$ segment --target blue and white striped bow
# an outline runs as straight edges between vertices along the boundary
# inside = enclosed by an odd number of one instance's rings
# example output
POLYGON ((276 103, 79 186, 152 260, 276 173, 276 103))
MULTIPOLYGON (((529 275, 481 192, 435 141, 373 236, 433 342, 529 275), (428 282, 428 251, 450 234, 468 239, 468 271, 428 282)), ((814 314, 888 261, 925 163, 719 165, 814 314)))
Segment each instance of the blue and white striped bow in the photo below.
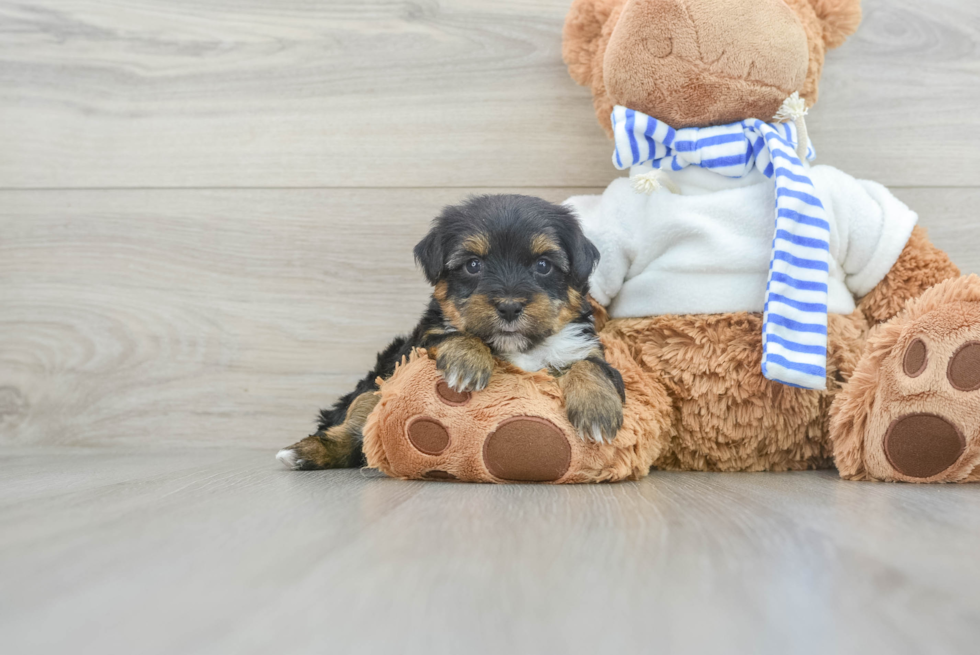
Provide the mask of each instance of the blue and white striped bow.
MULTIPOLYGON (((768 123, 755 119, 715 127, 674 129, 653 117, 617 105, 612 112, 615 144, 613 162, 619 170, 643 164, 653 169, 678 171, 691 165, 700 166, 728 177, 741 178, 756 168, 775 181, 776 210, 774 235, 764 307, 762 372, 766 378, 789 385, 811 389, 826 389, 827 305, 829 266, 829 223, 822 203, 797 153, 797 133, 794 123, 768 123)), ((807 160, 815 157, 814 149, 807 147, 807 160)))

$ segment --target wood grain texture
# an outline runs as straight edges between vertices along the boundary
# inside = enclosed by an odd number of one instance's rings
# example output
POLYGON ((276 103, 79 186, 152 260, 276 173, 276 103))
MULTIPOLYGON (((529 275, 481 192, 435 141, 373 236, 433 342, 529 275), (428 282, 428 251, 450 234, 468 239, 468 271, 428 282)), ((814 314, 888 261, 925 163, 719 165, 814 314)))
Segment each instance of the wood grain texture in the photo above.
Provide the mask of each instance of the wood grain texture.
MULTIPOLYGON (((372 367, 375 353, 397 335, 414 328, 430 293, 412 258, 412 249, 443 205, 462 200, 468 194, 456 189, 439 190, 143 191, 0 192, 0 442, 67 444, 221 443, 278 447, 311 432, 317 409, 346 392, 372 367)), ((582 190, 530 190, 557 202, 582 190)))
MULTIPOLYGON (((560 29, 570 0, 33 0, 0 2, 0 651, 12 653, 472 653, 974 653, 980 640, 980 488, 849 484, 828 473, 746 475, 657 473, 638 483, 569 488, 404 483, 357 471, 294 473, 280 469, 271 454, 311 429, 316 409, 349 389, 389 338, 415 324, 428 292, 411 259, 411 248, 440 207, 481 189, 518 188, 554 200, 601 189, 614 177, 608 143, 595 122, 588 93, 571 82, 560 59, 560 29)), ((976 213, 980 203, 980 11, 973 0, 864 0, 866 21, 856 36, 828 58, 820 102, 808 120, 822 162, 891 185, 965 272, 980 272, 976 213)))
MULTIPOLYGON (((360 187, 605 186, 616 174, 609 163, 611 148, 595 121, 588 91, 573 84, 560 59, 560 32, 570 0, 475 1, 303 0, 36 0, 30 3, 0 1, 0 188, 356 186, 360 187)), ((810 129, 823 162, 891 186, 973 186, 980 177, 980 115, 980 10, 972 0, 864 0, 866 22, 852 40, 828 56, 820 102, 811 114, 810 129)))
POLYGON ((232 653, 707 653, 768 655, 790 653, 974 653, 980 633, 980 496, 975 486, 928 487, 843 482, 830 473, 756 474, 657 473, 640 482, 577 487, 499 486, 401 482, 348 471, 293 473, 277 468, 269 453, 221 450, 178 452, 53 449, 47 453, 0 452, 0 631, 6 652, 95 654, 232 653))
MULTIPOLYGON (((5 191, 0 199, 0 443, 64 445, 227 444, 276 448, 310 432, 317 409, 349 390, 370 367, 375 353, 397 334, 411 330, 420 315, 429 292, 411 257, 411 249, 440 208, 467 195, 459 189, 363 190, 5 191)), ((980 272, 980 253, 975 245, 980 189, 904 189, 898 194, 920 213, 933 238, 967 272, 980 272)), ((554 202, 590 189, 530 189, 554 202)))

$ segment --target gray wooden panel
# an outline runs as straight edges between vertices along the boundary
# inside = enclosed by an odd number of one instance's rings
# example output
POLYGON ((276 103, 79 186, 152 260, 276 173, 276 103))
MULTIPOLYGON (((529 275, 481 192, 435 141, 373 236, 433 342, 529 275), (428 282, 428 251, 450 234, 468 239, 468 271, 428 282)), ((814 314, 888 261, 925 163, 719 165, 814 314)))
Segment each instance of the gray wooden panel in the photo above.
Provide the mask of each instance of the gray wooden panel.
MULTIPOLYGON (((376 352, 398 334, 412 330, 423 310, 430 291, 414 265, 411 250, 442 206, 465 198, 464 190, 17 191, 0 192, 0 441, 60 444, 145 443, 155 441, 279 445, 311 430, 316 409, 347 391, 370 369, 376 352)), ((558 201, 579 190, 540 190, 541 194, 558 201)))
POLYGON ((896 196, 919 214, 919 224, 926 228, 933 243, 947 252, 964 274, 975 273, 980 274, 980 188, 958 189, 907 188, 892 190, 896 196))
MULTIPOLYGON (((156 442, 278 447, 311 429, 316 409, 346 391, 369 369, 375 352, 396 335, 414 327, 429 292, 414 264, 410 251, 440 207, 467 195, 460 189, 364 190, 0 191, 0 443, 143 445, 156 442)), ((980 189, 905 189, 899 194, 922 213, 922 222, 965 272, 980 272, 975 208, 980 205, 980 189)), ((555 202, 588 189, 531 189, 555 202)))
MULTIPOLYGON (((560 59, 560 31, 570 0, 388 2, 384 0, 133 0, 120 5, 99 0, 0 2, 0 188, 74 187, 430 186, 604 186, 615 174, 610 164, 610 146, 594 120, 589 93, 571 82, 560 59)), ((867 20, 854 39, 828 58, 821 100, 809 120, 821 161, 889 185, 974 185, 980 177, 980 53, 980 11, 973 0, 865 0, 867 20)))
POLYGON ((841 482, 832 472, 775 474, 655 473, 639 483, 566 487, 400 482, 354 471, 292 472, 279 468, 269 451, 222 450, 117 452, 113 449, 21 452, 0 451, 0 633, 5 652, 38 654, 277 653, 752 653, 917 654, 975 653, 980 633, 980 487, 926 486, 841 482))
POLYGON ((827 57, 818 103, 810 113, 807 124, 814 136, 819 162, 833 165, 855 176, 877 180, 889 186, 976 186, 980 177, 980 117, 974 109, 980 97, 980 4, 973 0, 861 0, 865 19, 855 35, 827 57))

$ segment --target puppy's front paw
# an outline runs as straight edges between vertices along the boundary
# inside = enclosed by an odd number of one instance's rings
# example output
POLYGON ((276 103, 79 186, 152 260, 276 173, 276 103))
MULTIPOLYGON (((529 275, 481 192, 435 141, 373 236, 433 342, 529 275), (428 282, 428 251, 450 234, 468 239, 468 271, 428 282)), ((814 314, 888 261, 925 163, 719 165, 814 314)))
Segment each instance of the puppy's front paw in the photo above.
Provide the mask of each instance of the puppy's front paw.
POLYGON ((566 411, 569 421, 583 439, 591 440, 597 443, 612 442, 623 423, 623 402, 612 382, 604 375, 586 362, 574 365, 571 371, 562 378, 562 385, 566 411))
POLYGON ((456 392, 480 391, 487 386, 494 367, 493 357, 488 347, 477 338, 462 335, 448 339, 438 347, 436 361, 437 367, 443 375, 448 385, 456 392))
POLYGON ((596 387, 589 393, 575 393, 570 396, 566 393, 565 402, 567 415, 570 422, 582 438, 599 443, 613 441, 623 422, 622 402, 614 389, 609 384, 607 388, 596 387))

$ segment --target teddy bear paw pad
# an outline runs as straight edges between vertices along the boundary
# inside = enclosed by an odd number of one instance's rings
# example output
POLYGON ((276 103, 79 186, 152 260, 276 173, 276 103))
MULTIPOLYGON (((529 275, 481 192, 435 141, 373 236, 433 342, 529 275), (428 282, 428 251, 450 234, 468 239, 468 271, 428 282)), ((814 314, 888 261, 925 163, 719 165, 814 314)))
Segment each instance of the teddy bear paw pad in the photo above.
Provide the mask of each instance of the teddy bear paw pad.
POLYGON ((896 419, 889 428, 884 439, 884 450, 889 463, 901 474, 914 478, 929 478, 939 474, 953 466, 965 450, 965 439, 954 424, 942 417, 928 414, 912 414, 896 419))
POLYGON ((959 348, 950 360, 947 370, 947 379, 956 390, 968 392, 980 389, 980 342, 972 341, 959 348))
POLYGON ((441 401, 452 406, 460 406, 465 405, 472 397, 472 392, 459 392, 454 390, 444 381, 440 381, 436 386, 436 392, 441 401))
POLYGON ((571 447, 562 431, 548 420, 536 417, 514 417, 503 422, 486 438, 483 448, 483 460, 488 471, 498 479, 521 482, 551 482, 561 479, 569 469, 572 457, 571 447))
POLYGON ((447 449, 450 443, 450 436, 448 430, 439 422, 431 418, 421 417, 411 422, 407 428, 408 438, 412 445, 419 451, 428 455, 439 455, 447 449))
POLYGON ((927 290, 920 298, 910 301, 898 316, 874 329, 868 339, 864 355, 850 379, 834 401, 831 429, 836 464, 843 477, 854 479, 917 482, 980 482, 980 278, 974 275, 947 280, 927 290))
MULTIPOLYGON (((920 398, 941 412, 919 411, 906 413, 893 419, 883 437, 882 446, 887 462, 900 475, 919 480, 934 478, 953 468, 963 456, 968 444, 962 428, 975 431, 980 408, 980 395, 968 393, 980 389, 980 342, 970 340, 956 346, 938 334, 913 338, 904 349, 899 383, 905 400, 920 398)), ((920 400, 912 405, 923 405, 917 409, 927 410, 927 406, 920 400)))
POLYGON ((973 340, 932 330, 909 340, 900 338, 898 352, 892 355, 893 384, 886 384, 883 395, 879 396, 878 416, 871 419, 872 430, 880 435, 879 450, 884 456, 884 462, 893 472, 869 462, 873 477, 914 481, 950 481, 963 478, 971 472, 980 457, 980 341, 973 340))

